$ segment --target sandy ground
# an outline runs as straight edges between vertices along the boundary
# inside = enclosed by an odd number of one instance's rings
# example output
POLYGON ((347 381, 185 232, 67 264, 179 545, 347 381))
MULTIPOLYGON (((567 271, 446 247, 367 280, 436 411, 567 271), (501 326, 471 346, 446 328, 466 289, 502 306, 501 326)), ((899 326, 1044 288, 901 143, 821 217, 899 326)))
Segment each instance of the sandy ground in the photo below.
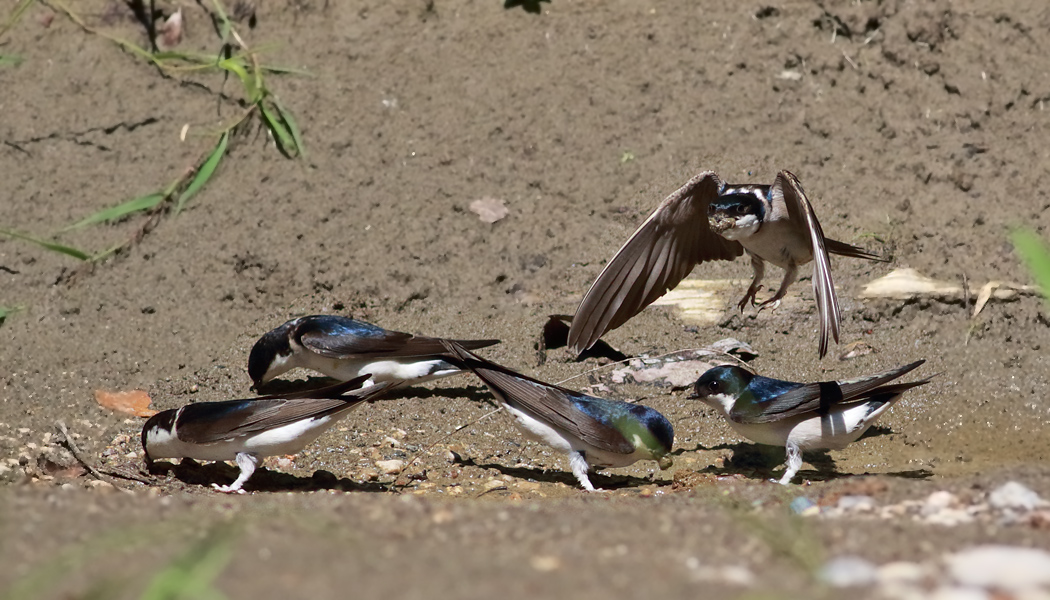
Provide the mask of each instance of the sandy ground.
MULTIPOLYGON (((799 495, 828 504, 844 493, 865 493, 885 505, 948 490, 972 500, 1012 478, 1050 497, 1050 318, 1036 297, 991 303, 974 319, 969 303, 859 301, 862 284, 902 266, 976 290, 990 280, 1031 283, 1008 241, 1009 228, 1023 223, 1046 235, 1050 226, 1048 125, 1050 12, 1042 0, 978 1, 605 2, 560 0, 506 8, 498 1, 341 2, 260 0, 239 27, 249 45, 268 45, 267 62, 308 70, 312 76, 271 76, 268 83, 299 120, 309 155, 303 160, 284 159, 259 126, 240 130, 216 176, 179 216, 166 215, 129 249, 92 267, 24 242, 0 237, 0 306, 23 306, 0 326, 0 458, 7 459, 0 496, 0 588, 17 583, 28 597, 130 597, 206 531, 219 529, 235 550, 217 585, 232 597, 543 597, 587 594, 837 596, 812 574, 828 557, 856 553, 874 562, 936 562, 943 553, 984 541, 1050 548, 1048 530, 984 518, 952 526, 901 518, 797 519, 786 506, 799 495), (468 376, 456 376, 359 410, 289 463, 269 462, 238 498, 213 494, 205 484, 233 477, 232 466, 180 467, 129 494, 94 484, 55 444, 55 420, 66 423, 84 453, 112 470, 138 471, 140 421, 98 408, 94 389, 147 389, 158 408, 249 396, 246 355, 257 336, 294 315, 345 313, 389 328, 444 337, 503 339, 485 356, 548 381, 560 381, 603 364, 555 348, 539 359, 536 345, 547 315, 571 312, 607 259, 662 198, 704 168, 735 182, 770 182, 779 168, 799 175, 828 235, 893 257, 889 264, 835 259, 845 342, 865 341, 877 352, 848 361, 816 358, 816 317, 807 276, 780 310, 691 327, 667 308, 651 308, 605 339, 628 355, 698 347, 732 335, 752 345, 758 372, 793 381, 852 377, 924 358, 935 382, 909 394, 882 419, 876 435, 808 463, 800 474, 812 484, 786 490, 766 482, 782 451, 758 452, 681 391, 633 385, 613 386, 610 397, 641 398, 676 424, 676 467, 648 481, 655 465, 645 462, 593 478, 608 494, 579 493, 563 458, 524 440, 504 414, 491 415, 487 392, 468 376), (506 202, 508 217, 486 224, 467 208, 486 196, 506 202), (411 461, 400 481, 377 471, 376 460, 411 461), (747 586, 704 570, 748 569, 747 586)), ((193 165, 213 141, 205 135, 237 114, 238 84, 215 75, 168 76, 38 4, 0 42, 0 53, 22 56, 21 66, 0 66, 0 226, 46 236, 93 212, 162 187, 193 165)), ((145 32, 123 4, 91 1, 75 5, 89 25, 145 45, 145 32)), ((61 242, 97 252, 129 238, 144 227, 139 217, 62 234, 61 242)), ((182 50, 216 51, 219 45, 206 10, 187 2, 182 50)), ((693 276, 747 279, 751 269, 744 260, 697 269, 693 276)), ((725 297, 727 317, 744 288, 725 297)), ((591 375, 566 384, 582 387, 599 381, 591 375)))

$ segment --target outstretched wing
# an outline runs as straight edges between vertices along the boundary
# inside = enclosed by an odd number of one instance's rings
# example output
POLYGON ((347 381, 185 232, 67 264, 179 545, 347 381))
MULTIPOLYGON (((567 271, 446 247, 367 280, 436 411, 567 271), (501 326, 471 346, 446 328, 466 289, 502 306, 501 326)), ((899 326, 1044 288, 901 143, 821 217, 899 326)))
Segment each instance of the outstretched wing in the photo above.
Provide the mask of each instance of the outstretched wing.
POLYGON ((714 172, 701 172, 663 201, 660 205, 632 235, 606 266, 585 295, 574 316, 568 336, 568 345, 578 352, 588 349, 605 333, 620 326, 680 282, 698 263, 711 260, 731 260, 743 254, 743 247, 737 242, 725 239, 710 230, 708 223, 708 205, 718 194, 724 184, 714 172))
POLYGON ((578 408, 572 399, 587 401, 590 397, 575 391, 534 379, 482 358, 451 342, 446 342, 446 349, 482 380, 501 401, 532 416, 538 420, 569 433, 602 450, 622 454, 631 454, 636 448, 618 430, 578 408))
POLYGON ((786 210, 792 222, 807 232, 811 243, 813 257, 814 271, 812 281, 820 319, 820 331, 818 351, 821 358, 826 355, 830 337, 839 342, 840 311, 836 296, 824 234, 808 199, 798 179, 791 173, 785 170, 778 173, 771 192, 775 212, 779 204, 786 210))

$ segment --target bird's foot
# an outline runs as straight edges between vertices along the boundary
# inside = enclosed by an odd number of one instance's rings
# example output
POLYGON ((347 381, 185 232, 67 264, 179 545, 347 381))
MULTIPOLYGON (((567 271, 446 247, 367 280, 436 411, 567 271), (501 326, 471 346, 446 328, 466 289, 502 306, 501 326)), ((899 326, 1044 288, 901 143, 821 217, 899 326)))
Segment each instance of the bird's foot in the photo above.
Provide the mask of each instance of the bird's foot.
POLYGON ((213 483, 212 486, 216 491, 229 494, 234 493, 241 494, 245 494, 246 492, 244 489, 238 486, 236 487, 232 485, 221 485, 213 483))
POLYGON ((756 306, 756 294, 765 286, 759 285, 749 287, 743 298, 738 303, 738 307, 741 313, 749 302, 752 306, 756 306))

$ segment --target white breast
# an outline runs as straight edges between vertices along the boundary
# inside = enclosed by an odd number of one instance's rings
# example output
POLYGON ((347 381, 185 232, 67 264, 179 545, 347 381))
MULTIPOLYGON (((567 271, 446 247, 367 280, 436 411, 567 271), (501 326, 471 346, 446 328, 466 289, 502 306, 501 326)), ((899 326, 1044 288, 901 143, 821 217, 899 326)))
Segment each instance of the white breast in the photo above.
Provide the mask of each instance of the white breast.
POLYGON ((234 437, 229 439, 206 444, 189 443, 177 438, 177 426, 173 433, 157 429, 151 430, 147 436, 148 453, 153 459, 170 458, 191 458, 196 460, 215 461, 233 460, 239 452, 251 453, 260 457, 298 453, 306 446, 315 440, 346 412, 323 417, 306 419, 262 432, 234 437))
POLYGON ((743 437, 760 444, 782 446, 790 441, 804 450, 817 449, 840 449, 857 440, 894 402, 890 401, 870 412, 871 407, 870 403, 854 404, 835 410, 824 416, 801 416, 776 422, 763 424, 745 424, 728 421, 732 428, 743 437))

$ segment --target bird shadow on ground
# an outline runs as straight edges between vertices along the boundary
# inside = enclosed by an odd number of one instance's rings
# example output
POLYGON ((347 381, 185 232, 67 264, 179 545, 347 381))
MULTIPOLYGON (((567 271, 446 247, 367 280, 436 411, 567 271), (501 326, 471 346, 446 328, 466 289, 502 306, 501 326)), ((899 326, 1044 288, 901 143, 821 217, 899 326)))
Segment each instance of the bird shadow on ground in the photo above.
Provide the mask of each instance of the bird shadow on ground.
MULTIPOLYGON (((568 471, 544 469, 536 467, 519 467, 509 466, 497 463, 480 463, 471 458, 458 460, 457 464, 485 469, 495 469, 503 475, 508 475, 521 480, 549 483, 562 483, 570 487, 582 489, 573 474, 568 471)), ((590 471, 588 477, 595 488, 610 489, 632 488, 654 483, 658 485, 670 485, 671 481, 652 480, 648 478, 625 475, 613 475, 590 471)))
MULTIPOLYGON (((311 477, 303 477, 271 470, 260 466, 244 485, 245 492, 274 492, 331 490, 373 492, 387 492, 389 487, 385 484, 372 482, 368 483, 360 483, 347 478, 340 478, 326 470, 316 470, 311 477)), ((228 485, 235 480, 239 472, 238 468, 222 462, 203 464, 191 459, 182 459, 180 464, 164 461, 156 461, 150 471, 153 480, 150 485, 166 487, 177 481, 187 486, 200 486, 207 490, 211 490, 211 484, 228 485)))
MULTIPOLYGON (((691 449, 683 448, 673 451, 675 455, 699 451, 729 450, 733 453, 723 461, 722 466, 710 465, 695 472, 702 474, 711 474, 719 477, 728 476, 736 476, 758 480, 779 480, 784 471, 782 467, 785 461, 785 452, 783 448, 742 442, 729 444, 725 443, 709 447, 698 445, 691 449)), ((839 473, 834 460, 826 450, 813 450, 803 453, 803 460, 817 469, 802 469, 796 474, 794 481, 806 480, 813 481, 829 481, 871 475, 867 473, 839 473)), ((881 475, 911 479, 926 479, 932 476, 932 471, 925 469, 881 473, 881 475)), ((881 428, 887 433, 893 433, 889 428, 881 428)), ((885 434, 880 432, 875 435, 885 434)))

